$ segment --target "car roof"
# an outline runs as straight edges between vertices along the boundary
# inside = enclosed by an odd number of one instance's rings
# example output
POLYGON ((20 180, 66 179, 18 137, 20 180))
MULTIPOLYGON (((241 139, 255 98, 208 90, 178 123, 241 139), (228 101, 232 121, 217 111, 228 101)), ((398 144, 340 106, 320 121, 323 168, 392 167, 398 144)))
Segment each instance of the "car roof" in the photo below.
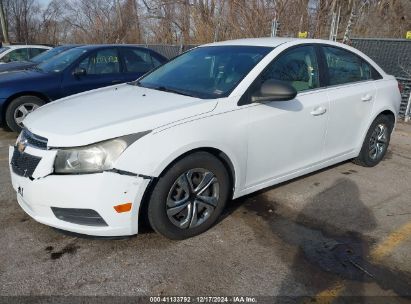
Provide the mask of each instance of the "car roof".
POLYGON ((145 47, 140 45, 126 44, 90 44, 88 45, 83 45, 76 47, 79 48, 90 50, 101 48, 110 47, 132 47, 144 49, 149 49, 145 47))
POLYGON ((29 48, 39 48, 50 49, 53 47, 41 45, 3 45, 3 47, 7 47, 11 49, 29 48))
POLYGON ((212 43, 203 45, 204 46, 218 46, 223 45, 230 46, 228 45, 237 46, 253 46, 272 47, 276 47, 283 44, 288 43, 297 44, 302 43, 300 44, 307 43, 316 43, 327 44, 337 46, 342 46, 347 47, 347 45, 341 43, 328 40, 318 39, 287 38, 283 37, 263 37, 261 38, 250 38, 231 40, 212 43))
POLYGON ((240 39, 230 40, 206 44, 203 46, 218 46, 222 45, 245 46, 258 46, 271 47, 275 47, 281 44, 295 40, 297 40, 295 38, 269 37, 264 37, 262 38, 250 38, 240 39))

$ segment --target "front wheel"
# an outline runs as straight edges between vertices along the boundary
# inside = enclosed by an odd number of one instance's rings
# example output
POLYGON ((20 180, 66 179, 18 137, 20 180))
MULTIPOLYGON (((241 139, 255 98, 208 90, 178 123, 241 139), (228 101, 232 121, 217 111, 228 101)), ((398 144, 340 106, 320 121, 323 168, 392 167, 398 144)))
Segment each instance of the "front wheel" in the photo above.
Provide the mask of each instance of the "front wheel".
POLYGON ((43 100, 35 96, 20 96, 15 99, 11 102, 7 108, 5 116, 7 125, 11 130, 16 132, 20 132, 23 126, 23 121, 27 115, 46 103, 43 100))
POLYGON ((353 160, 356 164, 366 167, 372 167, 378 164, 382 160, 385 155, 387 151, 390 140, 391 133, 393 129, 393 123, 388 117, 384 115, 379 115, 374 121, 371 125, 368 131, 363 143, 362 148, 358 157, 353 160))
POLYGON ((170 167, 159 179, 152 192, 148 206, 148 217, 150 224, 155 231, 171 239, 184 239, 195 236, 209 229, 218 219, 224 207, 229 195, 229 177, 224 165, 221 161, 212 155, 206 152, 196 152, 180 160, 170 167))

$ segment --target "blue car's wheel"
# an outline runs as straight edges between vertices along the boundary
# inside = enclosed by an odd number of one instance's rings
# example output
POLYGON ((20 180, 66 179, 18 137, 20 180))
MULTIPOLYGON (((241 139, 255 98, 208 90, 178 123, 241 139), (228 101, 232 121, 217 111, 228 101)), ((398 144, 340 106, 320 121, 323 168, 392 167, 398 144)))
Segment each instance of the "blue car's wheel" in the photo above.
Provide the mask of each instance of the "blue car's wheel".
POLYGON ((46 103, 43 100, 35 96, 20 96, 15 99, 11 102, 7 108, 5 117, 7 126, 13 131, 20 132, 23 126, 23 121, 26 116, 30 113, 46 103))

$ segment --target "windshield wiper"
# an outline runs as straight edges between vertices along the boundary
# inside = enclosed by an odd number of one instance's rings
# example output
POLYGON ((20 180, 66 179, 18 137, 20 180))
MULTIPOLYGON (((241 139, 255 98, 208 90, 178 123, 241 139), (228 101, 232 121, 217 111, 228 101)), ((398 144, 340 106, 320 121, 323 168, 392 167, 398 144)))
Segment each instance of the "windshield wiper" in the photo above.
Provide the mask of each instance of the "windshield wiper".
POLYGON ((27 69, 39 71, 44 71, 36 65, 31 67, 30 67, 27 69))
POLYGON ((185 91, 177 89, 175 89, 163 86, 147 86, 143 85, 140 81, 134 81, 129 83, 129 84, 134 85, 141 87, 146 88, 167 92, 173 93, 185 96, 194 97, 199 97, 185 91))
POLYGON ((151 89, 159 90, 160 91, 173 93, 185 96, 193 97, 197 97, 185 91, 180 90, 171 88, 168 88, 164 86, 158 86, 156 87, 152 87, 151 89))

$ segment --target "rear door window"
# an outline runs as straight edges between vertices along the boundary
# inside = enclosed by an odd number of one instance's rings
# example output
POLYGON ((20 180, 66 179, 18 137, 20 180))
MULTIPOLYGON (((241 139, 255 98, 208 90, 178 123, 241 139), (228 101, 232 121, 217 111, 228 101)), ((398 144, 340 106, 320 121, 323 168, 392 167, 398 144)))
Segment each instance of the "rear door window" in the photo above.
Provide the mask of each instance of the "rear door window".
POLYGON ((47 51, 47 49, 39 48, 30 48, 29 51, 30 55, 30 59, 46 51, 47 51))
POLYGON ((322 46, 328 71, 328 85, 337 85, 350 83, 362 81, 372 80, 376 72, 372 66, 371 66, 364 60, 358 56, 348 51, 335 47, 322 46))
POLYGON ((157 67, 164 63, 165 62, 164 59, 163 59, 159 57, 154 54, 151 54, 151 56, 153 63, 154 66, 152 67, 157 67))
POLYGON ((122 51, 123 56, 126 69, 127 72, 138 73, 145 73, 151 70, 154 66, 151 55, 148 51, 138 49, 128 48, 124 48, 122 51))

